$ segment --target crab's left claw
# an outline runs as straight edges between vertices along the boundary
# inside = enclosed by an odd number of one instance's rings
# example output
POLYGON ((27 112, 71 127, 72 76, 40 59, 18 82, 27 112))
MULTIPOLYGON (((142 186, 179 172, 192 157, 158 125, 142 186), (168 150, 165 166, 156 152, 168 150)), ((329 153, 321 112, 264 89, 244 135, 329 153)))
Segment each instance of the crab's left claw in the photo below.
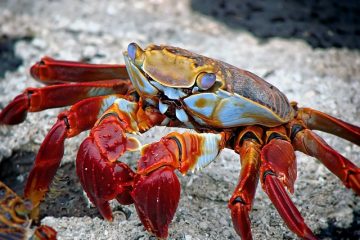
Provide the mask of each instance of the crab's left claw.
POLYGON ((142 149, 142 156, 138 164, 138 177, 136 181, 132 195, 137 212, 141 221, 147 230, 160 238, 166 238, 168 235, 168 226, 172 220, 177 208, 180 197, 180 183, 174 171, 178 166, 176 161, 179 157, 178 152, 178 146, 174 140, 164 138, 160 141, 146 146, 142 149))
POLYGON ((180 183, 172 167, 164 166, 150 173, 149 175, 140 177, 137 182, 132 195, 139 218, 147 230, 160 238, 166 238, 168 235, 168 226, 172 220, 177 208, 180 196, 180 183))

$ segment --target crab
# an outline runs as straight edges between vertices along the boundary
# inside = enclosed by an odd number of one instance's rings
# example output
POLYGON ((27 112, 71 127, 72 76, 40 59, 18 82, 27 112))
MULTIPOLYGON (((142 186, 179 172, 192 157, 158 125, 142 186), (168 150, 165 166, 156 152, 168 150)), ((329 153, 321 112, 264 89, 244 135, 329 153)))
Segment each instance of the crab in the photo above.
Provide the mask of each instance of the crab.
POLYGON ((80 145, 76 160, 76 171, 85 192, 104 218, 111 221, 113 217, 109 201, 115 199, 121 204, 134 204, 139 217, 146 230, 160 238, 167 238, 169 225, 175 214, 180 196, 180 184, 175 171, 185 174, 189 171, 201 169, 213 162, 224 148, 230 148, 240 155, 241 169, 238 182, 228 203, 234 228, 241 239, 252 239, 250 213, 259 179, 263 189, 290 230, 302 239, 317 239, 288 195, 294 192, 294 185, 297 175, 295 151, 300 151, 319 160, 349 188, 360 195, 360 169, 332 148, 312 130, 318 130, 333 134, 360 145, 360 128, 319 111, 309 108, 298 107, 297 103, 288 101, 287 97, 278 89, 253 73, 235 67, 227 63, 196 54, 180 48, 162 45, 150 45, 144 49, 132 42, 124 53, 125 65, 91 64, 56 60, 46 57, 30 68, 31 75, 37 80, 49 86, 39 88, 28 88, 1 111, 0 120, 2 124, 18 124, 25 120, 27 112, 35 112, 47 109, 71 105, 70 109, 59 114, 56 122, 41 145, 25 187, 24 195, 36 208, 44 198, 63 156, 65 140, 91 128, 90 134, 80 145), (145 132, 155 126, 163 126, 189 128, 196 131, 182 133, 172 132, 157 142, 142 146, 137 139, 128 135, 145 132), (142 151, 135 171, 120 159, 125 151, 142 151))
POLYGON ((54 229, 49 226, 45 225, 38 226, 34 231, 30 231, 31 220, 29 217, 29 215, 32 210, 33 206, 29 200, 25 200, 21 198, 7 186, 2 182, 0 180, 0 239, 5 239, 18 240, 22 239, 41 240, 56 240, 57 233, 54 229))

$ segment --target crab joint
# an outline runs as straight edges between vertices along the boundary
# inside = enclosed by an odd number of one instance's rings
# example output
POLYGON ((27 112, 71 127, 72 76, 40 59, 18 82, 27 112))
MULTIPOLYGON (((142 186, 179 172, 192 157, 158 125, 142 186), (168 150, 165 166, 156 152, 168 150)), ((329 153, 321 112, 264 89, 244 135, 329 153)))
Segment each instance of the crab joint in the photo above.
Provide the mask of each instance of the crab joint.
POLYGON ((205 167, 209 164, 216 159, 220 151, 224 148, 225 142, 225 135, 221 133, 220 134, 208 133, 191 133, 187 132, 182 134, 174 132, 166 136, 172 139, 177 143, 179 150, 180 172, 184 174, 189 170, 199 170, 205 167))
POLYGON ((167 135, 158 142, 146 145, 142 148, 142 157, 139 162, 138 167, 138 174, 145 175, 163 166, 170 166, 178 170, 183 174, 190 170, 198 170, 205 167, 217 158, 220 151, 224 148, 225 142, 225 134, 221 133, 220 134, 208 133, 178 133, 174 132, 167 135))

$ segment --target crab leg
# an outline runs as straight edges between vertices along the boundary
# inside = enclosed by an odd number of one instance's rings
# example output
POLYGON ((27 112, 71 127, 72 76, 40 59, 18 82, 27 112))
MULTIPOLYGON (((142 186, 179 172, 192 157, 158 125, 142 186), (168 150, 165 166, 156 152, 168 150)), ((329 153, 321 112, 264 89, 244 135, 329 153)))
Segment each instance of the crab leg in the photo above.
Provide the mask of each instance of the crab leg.
POLYGON ((314 157, 318 159, 333 173, 342 181, 347 188, 351 188, 360 196, 360 169, 356 166, 350 161, 330 147, 324 140, 309 129, 303 129, 296 134, 293 143, 294 148, 306 154, 314 157))
POLYGON ((261 167, 260 172, 262 187, 274 205, 288 227, 292 231, 301 238, 306 239, 316 239, 316 238, 310 229, 306 224, 300 213, 289 197, 284 187, 285 185, 291 193, 294 191, 294 182, 296 178, 296 157, 292 146, 283 133, 279 133, 276 129, 273 133, 269 133, 267 143, 263 148, 261 152, 261 167))
POLYGON ((0 124, 6 124, 11 125, 20 123, 24 121, 28 112, 36 112, 51 108, 54 108, 72 105, 81 100, 86 98, 105 95, 118 94, 126 95, 133 89, 129 80, 108 80, 101 82, 91 82, 68 84, 63 84, 51 86, 47 86, 42 88, 27 88, 23 93, 19 95, 8 105, 0 112, 0 124))
POLYGON ((252 127, 248 127, 240 133, 239 140, 237 141, 235 150, 240 154, 241 160, 241 171, 239 181, 228 204, 231 211, 231 215, 234 227, 239 236, 244 240, 247 239, 252 239, 251 230, 251 226, 249 214, 251 210, 254 197, 259 178, 260 160, 260 156, 262 133, 262 129, 254 126, 252 127))
POLYGON ((81 132, 89 129, 93 126, 101 112, 114 102, 116 98, 122 97, 122 95, 109 95, 90 98, 81 101, 71 107, 70 110, 60 113, 57 121, 48 133, 40 147, 33 166, 28 178, 24 192, 24 196, 32 201, 34 207, 33 218, 37 218, 37 207, 47 191, 63 156, 64 150, 64 143, 65 139, 78 135, 81 132))
POLYGON ((105 64, 91 64, 79 62, 58 60, 53 59, 49 57, 45 57, 31 67, 30 72, 33 78, 43 83, 52 85, 53 84, 57 84, 63 82, 78 82, 97 81, 113 79, 129 79, 128 74, 125 65, 105 64))
POLYGON ((360 146, 360 127, 358 127, 331 116, 319 111, 309 108, 299 108, 298 111, 297 119, 302 120, 305 124, 307 128, 312 129, 318 130, 330 133, 345 139, 354 143, 360 146))

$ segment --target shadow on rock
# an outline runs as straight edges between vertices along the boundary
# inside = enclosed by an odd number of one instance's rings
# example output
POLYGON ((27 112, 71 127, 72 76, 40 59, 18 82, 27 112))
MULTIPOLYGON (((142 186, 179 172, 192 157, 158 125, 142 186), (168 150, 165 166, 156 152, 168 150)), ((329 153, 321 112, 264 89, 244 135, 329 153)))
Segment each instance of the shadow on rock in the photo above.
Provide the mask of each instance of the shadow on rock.
MULTIPOLYGON (((46 194, 45 201, 40 206, 40 219, 46 216, 61 217, 80 217, 85 216, 96 217, 100 217, 100 215, 95 207, 89 208, 86 200, 84 196, 82 188, 76 174, 74 163, 65 163, 59 168, 55 177, 50 187, 50 191, 46 194)), ((0 165, 0 181, 2 181, 19 195, 22 196, 25 183, 35 158, 35 153, 31 152, 27 152, 19 151, 21 152, 16 152, 9 158, 3 159, 0 165)))
POLYGON ((354 211, 354 216, 353 221, 351 224, 348 228, 344 228, 338 227, 335 224, 335 220, 330 220, 332 221, 328 222, 328 227, 324 229, 321 229, 319 234, 316 236, 320 238, 318 239, 332 239, 345 240, 360 239, 360 211, 358 210, 359 211, 354 211))
POLYGON ((22 63, 22 59, 15 55, 15 45, 17 41, 24 40, 28 41, 31 40, 31 37, 14 37, 14 38, 6 36, 7 35, 3 35, 1 36, 0 37, 0 63, 1 61, 0 68, 0 78, 4 78, 6 70, 7 71, 13 71, 17 69, 22 63))
POLYGON ((299 38, 305 40, 313 47, 325 48, 334 47, 344 47, 356 49, 360 48, 360 9, 360 5, 358 1, 354 0, 345 1, 327 0, 314 1, 310 0, 292 1, 281 0, 275 1, 247 0, 240 1, 236 0, 192 0, 191 5, 192 9, 201 13, 212 17, 232 28, 249 31, 257 37, 265 40, 271 37, 294 38, 299 38))

